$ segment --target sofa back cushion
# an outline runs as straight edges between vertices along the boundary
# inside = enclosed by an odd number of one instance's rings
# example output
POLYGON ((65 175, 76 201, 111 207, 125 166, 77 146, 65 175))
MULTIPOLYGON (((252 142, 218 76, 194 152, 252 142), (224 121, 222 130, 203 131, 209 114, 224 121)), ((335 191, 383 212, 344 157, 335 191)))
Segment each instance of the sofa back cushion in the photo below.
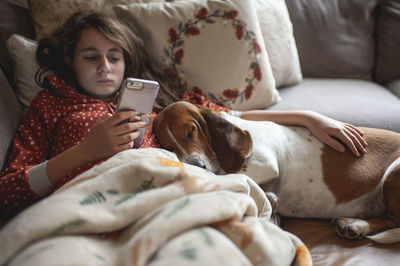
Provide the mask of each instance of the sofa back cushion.
POLYGON ((39 40, 48 35, 65 21, 69 16, 78 11, 100 11, 111 12, 112 5, 119 4, 144 3, 151 2, 159 2, 165 0, 65 0, 61 1, 47 0, 29 0, 31 14, 35 27, 36 39, 39 40))
POLYGON ((2 169, 4 165, 5 161, 10 145, 20 121, 22 115, 22 111, 19 103, 14 93, 2 71, 0 71, 0 128, 0 169, 2 169))
POLYGON ((396 80, 400 80, 400 0, 385 0, 380 3, 377 25, 377 52, 375 78, 379 83, 387 83, 396 80))
POLYGON ((11 1, 1 1, 0 8, 0 64, 9 81, 13 84, 12 74, 13 70, 13 65, 6 46, 6 42, 9 37, 14 33, 18 33, 28 37, 29 38, 33 38, 34 34, 33 25, 30 19, 29 10, 11 3, 11 1))
POLYGON ((374 12, 378 0, 286 0, 287 5, 294 29, 294 34, 298 49, 303 76, 308 77, 343 78, 355 78, 371 80, 374 63, 374 12))

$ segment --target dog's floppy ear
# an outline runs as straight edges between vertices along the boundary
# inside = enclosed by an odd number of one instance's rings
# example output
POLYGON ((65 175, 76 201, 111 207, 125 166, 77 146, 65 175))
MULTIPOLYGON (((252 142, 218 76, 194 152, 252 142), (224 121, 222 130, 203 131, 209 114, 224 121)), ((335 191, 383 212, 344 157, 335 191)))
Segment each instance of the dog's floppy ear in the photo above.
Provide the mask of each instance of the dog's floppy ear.
POLYGON ((250 157, 253 145, 251 136, 249 132, 241 129, 229 122, 212 111, 208 111, 203 114, 208 126, 208 130, 211 137, 212 145, 222 168, 227 173, 233 173, 239 171, 243 165, 246 158, 250 157))
POLYGON ((199 112, 203 115, 207 112, 212 110, 208 107, 200 104, 194 104, 197 108, 199 112))

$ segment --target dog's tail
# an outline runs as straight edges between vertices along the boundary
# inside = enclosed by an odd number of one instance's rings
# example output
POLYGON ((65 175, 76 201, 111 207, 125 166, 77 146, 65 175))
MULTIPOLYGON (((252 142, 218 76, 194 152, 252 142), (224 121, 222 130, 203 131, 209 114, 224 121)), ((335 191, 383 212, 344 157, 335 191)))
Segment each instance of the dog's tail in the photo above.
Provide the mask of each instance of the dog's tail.
POLYGON ((400 228, 393 228, 395 229, 390 229, 376 234, 374 235, 366 236, 367 238, 372 240, 378 243, 385 244, 390 244, 398 242, 400 242, 400 228))
POLYGON ((296 248, 296 253, 292 266, 312 266, 313 264, 311 254, 309 250, 300 239, 296 236, 288 232, 288 234, 294 244, 296 248))

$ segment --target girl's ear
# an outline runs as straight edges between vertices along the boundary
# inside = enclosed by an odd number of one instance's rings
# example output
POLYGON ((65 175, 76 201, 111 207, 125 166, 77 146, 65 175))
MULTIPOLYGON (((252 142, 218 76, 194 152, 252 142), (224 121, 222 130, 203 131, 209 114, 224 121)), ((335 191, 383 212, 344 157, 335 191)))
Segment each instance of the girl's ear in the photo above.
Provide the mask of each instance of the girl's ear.
POLYGON ((212 145, 222 168, 227 173, 235 173, 241 169, 244 163, 245 159, 249 157, 251 153, 253 145, 251 136, 249 132, 241 129, 221 117, 212 111, 209 111, 202 114, 207 123, 212 145))

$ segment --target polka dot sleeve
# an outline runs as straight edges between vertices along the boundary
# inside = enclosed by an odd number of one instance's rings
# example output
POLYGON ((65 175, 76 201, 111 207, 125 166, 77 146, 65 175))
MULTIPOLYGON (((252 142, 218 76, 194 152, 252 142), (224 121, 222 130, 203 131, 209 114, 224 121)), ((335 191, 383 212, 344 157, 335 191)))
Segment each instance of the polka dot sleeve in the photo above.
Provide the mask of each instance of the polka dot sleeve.
POLYGON ((28 178, 28 172, 32 167, 41 163, 46 160, 47 149, 48 145, 46 127, 44 126, 43 119, 36 110, 35 108, 30 108, 26 114, 16 134, 11 147, 12 152, 4 169, 0 176, 0 215, 3 217, 11 215, 23 208, 38 200, 39 196, 34 193, 30 186, 28 178))

